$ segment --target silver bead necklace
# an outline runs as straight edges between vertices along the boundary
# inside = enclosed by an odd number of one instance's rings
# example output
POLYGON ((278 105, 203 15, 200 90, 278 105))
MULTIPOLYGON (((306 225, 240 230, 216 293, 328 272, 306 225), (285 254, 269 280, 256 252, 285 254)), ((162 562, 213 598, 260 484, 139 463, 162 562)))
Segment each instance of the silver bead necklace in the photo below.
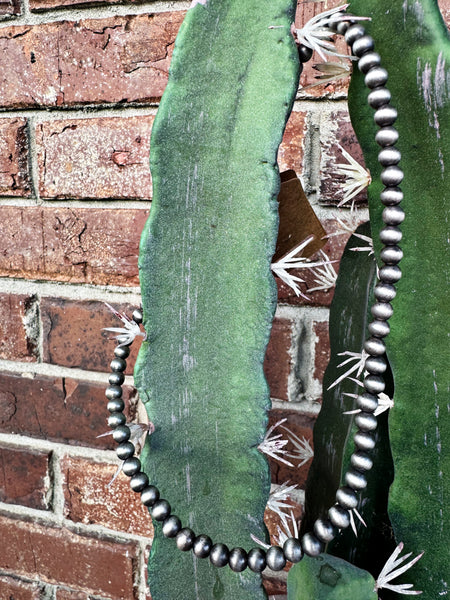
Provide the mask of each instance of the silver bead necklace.
MULTIPOLYGON (((149 483, 148 477, 141 469, 141 462, 135 455, 135 447, 130 440, 130 431, 123 413, 122 387, 126 362, 130 352, 128 344, 116 347, 110 367, 109 386, 106 391, 109 426, 113 429, 113 438, 118 444, 116 454, 123 462, 123 472, 130 477, 131 489, 140 494, 142 503, 149 508, 152 518, 162 524, 162 534, 168 538, 174 538, 177 548, 182 551, 192 551, 199 558, 208 558, 215 567, 229 566, 234 572, 241 572, 247 568, 259 574, 267 567, 275 571, 283 570, 287 562, 297 563, 306 555, 315 557, 322 553, 326 544, 332 541, 340 531, 350 526, 350 511, 358 506, 358 495, 367 485, 365 474, 374 464, 368 453, 375 447, 374 432, 378 424, 374 413, 378 405, 378 395, 386 389, 383 375, 388 366, 384 357, 386 349, 384 341, 390 330, 388 322, 393 313, 391 302, 396 294, 395 284, 402 278, 398 264, 404 255, 398 245, 403 235, 398 226, 404 221, 404 212, 400 205, 403 195, 399 185, 403 179, 403 172, 398 166, 401 156, 395 145, 399 136, 393 125, 397 117, 397 110, 390 105, 391 93, 385 86, 389 75, 381 65, 380 56, 374 50, 374 41, 360 24, 356 24, 348 14, 345 20, 337 20, 329 24, 336 33, 343 35, 352 52, 358 59, 358 68, 365 76, 365 85, 369 88, 368 103, 375 110, 374 119, 379 128, 374 139, 382 149, 377 158, 382 167, 381 180, 385 187, 379 196, 384 208, 382 218, 385 225, 378 234, 383 246, 379 256, 384 265, 379 269, 378 282, 374 291, 376 301, 371 308, 373 319, 368 327, 370 337, 365 341, 364 348, 368 355, 364 368, 368 374, 363 381, 364 391, 356 400, 360 412, 354 417, 358 430, 354 436, 355 450, 351 456, 351 467, 345 474, 345 484, 336 491, 336 502, 328 511, 328 518, 315 520, 313 532, 304 534, 300 539, 293 537, 287 539, 282 547, 274 545, 267 550, 256 547, 247 552, 241 548, 230 549, 223 543, 214 542, 205 534, 198 535, 188 527, 184 527, 167 500, 161 498, 159 489, 149 483)), ((299 45, 300 66, 311 58, 313 50, 303 45, 299 45)), ((142 312, 135 309, 132 319, 137 324, 142 323, 142 312)))

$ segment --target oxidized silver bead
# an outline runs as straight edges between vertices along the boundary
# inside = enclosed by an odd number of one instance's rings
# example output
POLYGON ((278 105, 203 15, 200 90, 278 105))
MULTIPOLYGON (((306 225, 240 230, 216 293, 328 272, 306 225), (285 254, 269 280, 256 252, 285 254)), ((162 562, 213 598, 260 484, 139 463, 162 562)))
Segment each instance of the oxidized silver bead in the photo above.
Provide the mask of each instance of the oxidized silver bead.
POLYGON ((301 63, 305 63, 309 61, 311 58, 313 54, 313 50, 301 43, 298 47, 298 51, 299 59, 301 63))
POLYGON ((335 505, 328 510, 328 515, 330 520, 333 525, 339 529, 343 529, 347 528, 350 524, 350 520, 349 511, 345 509, 338 505, 335 505))
POLYGON ((110 362, 110 367, 113 372, 121 372, 125 371, 126 367, 126 361, 121 358, 115 358, 110 362))
MULTIPOLYGON (((380 255, 381 260, 386 264, 391 265, 396 265, 402 260, 403 256, 403 251, 399 247, 395 245, 391 245, 386 247, 381 250, 380 255)), ((381 238, 381 233, 380 236, 381 238)), ((382 242, 385 243, 387 242, 382 242)))
POLYGON ((143 472, 141 471, 132 477, 130 481, 130 486, 132 490, 136 492, 140 492, 148 485, 149 481, 147 475, 143 472))
POLYGON ((212 545, 212 541, 210 537, 202 534, 196 537, 194 543, 193 547, 193 551, 196 556, 200 558, 204 558, 208 557, 211 551, 212 545))
POLYGON ((336 495, 336 499, 340 506, 345 509, 350 510, 357 507, 358 503, 358 498, 354 490, 348 487, 342 487, 337 490, 336 495))
POLYGON ((396 265, 386 265, 381 267, 379 271, 379 277, 380 281, 385 282, 383 283, 393 284, 397 282, 401 279, 402 273, 400 268, 396 265))
POLYGON ((389 105, 385 105, 377 109, 374 115, 374 120, 377 125, 381 127, 392 126, 396 120, 398 116, 397 110, 393 107, 389 105))
POLYGON ((374 431, 377 427, 377 420, 373 413, 362 412, 355 414, 355 423, 360 430, 365 431, 374 431))
POLYGON ((248 556, 248 566, 250 570, 256 573, 261 573, 266 567, 266 554, 264 550, 260 548, 254 548, 249 551, 248 556))
POLYGON ((374 291, 374 295, 376 299, 382 302, 388 302, 392 301, 395 297, 397 292, 394 286, 388 283, 381 282, 376 285, 374 291))
POLYGON ((403 199, 403 191, 399 188, 387 188, 380 193, 380 199, 382 203, 386 206, 395 206, 401 203, 403 199))
POLYGON ((374 356, 382 356, 386 353, 386 348, 385 343, 381 340, 377 338, 368 338, 364 344, 364 348, 369 355, 374 356))
POLYGON ((380 164, 384 167, 390 166, 392 165, 396 165, 400 162, 401 158, 401 153, 397 148, 393 147, 389 147, 381 150, 378 155, 378 160, 380 164))
POLYGON ((387 368, 387 364, 386 360, 382 357, 378 356, 378 357, 369 356, 366 360, 365 365, 365 370, 372 374, 378 375, 384 373, 387 368))
POLYGON ((266 555, 266 559, 267 565, 271 570, 276 571, 281 571, 285 567, 286 563, 286 558, 283 551, 281 547, 275 546, 271 546, 267 551, 266 555))
MULTIPOLYGON (((382 216, 383 222, 387 225, 395 226, 399 225, 403 222, 405 218, 405 214, 403 210, 400 206, 387 206, 383 211, 382 216)), ((389 168, 394 168, 393 166, 389 168)))
POLYGON ((382 67, 374 67, 368 71, 365 77, 365 84, 368 88, 373 89, 379 87, 383 87, 387 82, 388 78, 388 74, 386 70, 382 67))
POLYGON ((109 375, 108 380, 109 384, 114 386, 118 386, 122 385, 125 379, 124 373, 120 372, 114 372, 109 375))
POLYGON ((156 501, 159 500, 160 494, 158 488, 152 485, 150 485, 142 490, 141 495, 141 500, 144 505, 148 507, 153 506, 156 501))
POLYGON ((112 413, 118 412, 122 412, 123 411, 125 406, 123 400, 120 398, 116 398, 118 399, 109 400, 107 404, 107 410, 112 413))
POLYGON ((358 451, 351 455, 351 463, 354 468, 360 471, 367 471, 371 470, 373 466, 373 462, 371 458, 366 454, 362 452, 358 451))
POLYGON ((354 470, 349 470, 345 475, 345 481, 348 486, 353 489, 359 491, 365 489, 367 485, 367 481, 365 476, 361 472, 354 470))
POLYGON ((181 522, 179 518, 175 515, 171 515, 165 519, 162 525, 162 532, 165 537, 170 538, 174 538, 178 534, 181 529, 181 522))
POLYGON ((243 548, 237 547, 230 550, 229 561, 229 565, 231 569, 235 572, 241 572, 245 570, 247 566, 248 556, 246 551, 243 548))
POLYGON ((229 555, 229 551, 226 545, 221 543, 217 543, 212 546, 210 554, 210 562, 215 566, 220 568, 226 566, 228 562, 229 555))
POLYGON ((381 59, 379 54, 375 52, 368 52, 362 56, 358 62, 358 67, 361 72, 365 74, 372 68, 379 66, 381 63, 381 59))
POLYGON ((158 499, 153 505, 150 512, 153 519, 157 521, 165 521, 169 517, 171 513, 171 509, 170 505, 167 501, 163 499, 158 499))
POLYGON ((112 385, 111 385, 106 388, 105 392, 105 396, 110 400, 117 399, 122 397, 122 389, 120 386, 112 385))
POLYGON ((327 543, 331 541, 336 537, 337 533, 336 527, 332 524, 330 520, 317 519, 314 524, 314 532, 318 539, 323 542, 327 543))
POLYGON ((375 445, 375 439, 372 433, 364 431, 358 431, 354 436, 354 441, 356 446, 360 449, 364 451, 370 451, 374 449, 375 445))
POLYGON ((195 539, 195 535, 192 529, 188 528, 184 528, 179 531, 176 537, 176 544, 178 549, 185 552, 191 550, 193 547, 195 539))
POLYGON ((369 333, 373 336, 381 338, 385 337, 389 334, 390 330, 389 324, 385 321, 377 320, 373 320, 368 326, 369 333))
MULTIPOLYGON (((363 383, 364 387, 367 392, 375 395, 384 392, 385 388, 385 383, 383 378, 379 376, 375 375, 369 375, 364 378, 363 383)), ((369 426, 367 425, 363 427, 359 425, 359 420, 367 413, 359 413, 355 418, 355 423, 362 429, 369 430, 369 426)), ((376 426, 376 418, 375 420, 375 428, 376 426)), ((370 415, 372 417, 374 416, 370 415)))
POLYGON ((353 46, 354 42, 361 37, 365 36, 366 32, 363 26, 359 24, 355 24, 350 26, 347 30, 345 34, 345 40, 349 46, 353 46))
POLYGON ((283 546, 283 550, 287 560, 292 563, 297 563, 301 561, 303 557, 303 552, 300 540, 296 538, 291 537, 286 540, 283 546))
POLYGON ((380 177, 382 182, 385 186, 394 187, 399 185, 402 181, 404 177, 403 171, 397 166, 389 166, 382 170, 380 177))
POLYGON ((387 88, 381 87, 373 90, 368 94, 368 103, 372 108, 377 109, 388 104, 391 99, 391 92, 387 88))
POLYGON ((311 533, 307 533, 302 537, 301 541, 303 552, 309 556, 316 557, 320 555, 323 551, 324 547, 322 543, 311 533))
POLYGON ((125 415, 121 412, 115 412, 109 416, 108 419, 108 426, 112 429, 119 427, 125 424, 126 423, 126 419, 125 415))
POLYGON ((132 456, 134 457, 127 458, 124 462, 122 469, 123 473, 128 476, 131 477, 136 474, 140 472, 141 468, 141 464, 140 460, 136 457, 132 456))
POLYGON ((114 431, 112 435, 115 442, 119 444, 125 442, 126 442, 130 439, 130 435, 131 433, 129 427, 125 425, 117 427, 114 431))
POLYGON ((117 346, 114 350, 114 354, 116 358, 122 359, 124 360, 128 357, 130 353, 130 349, 129 346, 117 346))
POLYGON ((338 34, 344 36, 347 31, 351 25, 350 22, 346 21, 339 21, 338 23, 337 21, 336 31, 338 34))
POLYGON ((142 323, 143 319, 143 314, 141 309, 135 309, 132 314, 132 319, 138 324, 142 323))
POLYGON ((116 448, 116 453, 119 459, 124 460, 126 460, 130 458, 134 455, 135 449, 134 445, 130 442, 126 442, 121 444, 116 448))
POLYGON ((362 57, 366 53, 371 52, 374 48, 374 41, 372 37, 368 35, 363 35, 365 36, 360 37, 353 43, 352 50, 353 54, 358 57, 362 57))
POLYGON ((357 396, 357 404, 359 409, 364 412, 369 413, 373 413, 377 409, 378 405, 378 398, 375 394, 364 393, 357 396))
POLYGON ((376 302, 371 308, 371 312, 375 319, 386 321, 392 317, 393 311, 392 305, 389 303, 376 302))
MULTIPOLYGON (((383 127, 375 134, 375 139, 378 144, 383 147, 388 147, 392 146, 396 144, 399 138, 399 134, 397 130, 393 127, 383 127)), ((374 90, 373 94, 374 93, 379 90, 374 90)))
MULTIPOLYGON (((379 237, 381 242, 386 245, 394 245, 398 244, 401 240, 403 236, 402 231, 398 227, 392 226, 386 226, 379 232, 379 237)), ((383 261, 386 262, 388 261, 383 261)))

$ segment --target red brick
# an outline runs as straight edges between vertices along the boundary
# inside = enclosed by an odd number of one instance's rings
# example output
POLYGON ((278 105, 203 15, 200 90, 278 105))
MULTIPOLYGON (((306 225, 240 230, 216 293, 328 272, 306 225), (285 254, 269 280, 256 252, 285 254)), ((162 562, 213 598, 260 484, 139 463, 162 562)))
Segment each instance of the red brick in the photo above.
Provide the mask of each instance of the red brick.
POLYGON ((314 363, 315 367, 313 377, 319 381, 323 381, 323 376, 329 361, 330 355, 329 335, 328 324, 327 322, 321 322, 317 321, 313 323, 313 331, 315 338, 315 358, 314 363))
POLYGON ((137 546, 132 543, 111 542, 79 535, 64 529, 6 518, 0 516, 0 536, 2 540, 0 547, 0 568, 5 571, 42 580, 49 583, 55 583, 93 594, 121 600, 135 600, 133 585, 134 574, 137 564, 137 546))
POLYGON ((107 488, 117 470, 117 466, 92 462, 81 458, 74 458, 66 456, 61 462, 65 503, 64 511, 67 518, 77 523, 102 525, 107 528, 153 539, 153 527, 148 510, 140 501, 140 496, 131 490, 129 483, 129 478, 121 473, 109 488, 107 488))
POLYGON ((303 159, 304 149, 303 145, 306 131, 306 119, 307 113, 300 111, 293 111, 287 123, 282 142, 279 149, 278 156, 278 161, 280 172, 292 169, 299 175, 303 172, 303 159))
POLYGON ((450 29, 450 0, 438 0, 438 4, 444 19, 448 28, 450 29))
POLYGON ((28 295, 0 294, 0 310, 2 317, 0 324, 0 358, 7 360, 17 360, 27 362, 36 360, 38 337, 37 309, 36 298, 28 295))
POLYGON ((28 172, 28 160, 27 125, 25 119, 11 118, 0 118, 0 196, 30 196, 30 182, 28 172))
POLYGON ((50 457, 49 453, 14 448, 0 447, 0 501, 7 503, 20 505, 38 509, 48 509, 49 474, 48 470, 50 457))
MULTIPOLYGON (((110 363, 114 356, 114 349, 117 343, 111 339, 115 334, 101 331, 106 327, 123 327, 122 322, 117 318, 113 314, 103 302, 89 301, 76 301, 57 298, 42 298, 41 307, 43 327, 43 360, 48 363, 94 371, 108 371, 110 363)), ((131 354, 127 361, 127 373, 132 373, 142 337, 137 337, 131 348, 131 354)), ((115 309, 130 316, 136 306, 114 304, 115 309)))
POLYGON ((3 28, 0 43, 0 106, 9 108, 69 106, 85 104, 139 102, 154 102, 160 98, 167 82, 169 63, 176 34, 184 16, 183 12, 162 13, 83 20, 78 22, 60 21, 32 26, 14 26, 3 28))
POLYGON ((14 15, 19 15, 21 12, 21 6, 19 0, 0 0, 0 17, 8 17, 14 15))
POLYGON ((27 207, 5 206, 0 208, 0 216, 3 234, 0 241, 0 276, 103 285, 137 286, 139 281, 137 264, 140 236, 149 212, 143 209, 69 208, 27 207))
MULTIPOLYGON (((283 424, 276 429, 272 435, 283 434, 283 438, 288 438, 290 434, 282 428, 287 427, 292 433, 301 439, 305 437, 312 447, 313 428, 315 421, 315 416, 308 416, 295 411, 281 410, 277 410, 270 411, 269 426, 272 426, 282 419, 288 419, 283 424)), ((271 478, 273 483, 282 484, 289 481, 292 484, 297 484, 298 488, 303 489, 311 462, 310 458, 302 467, 297 466, 299 462, 295 459, 287 459, 295 465, 290 467, 269 457, 269 461, 271 472, 271 478)), ((285 448, 290 452, 294 450, 294 447, 290 441, 285 448)))
POLYGON ((150 134, 153 116, 140 117, 58 120, 38 124, 36 138, 38 150, 39 190, 42 198, 99 199, 151 199, 151 184, 149 163, 150 141, 150 134))
MULTIPOLYGON (((106 407, 105 386, 68 379, 41 377, 28 378, 10 374, 2 373, 0 377, 0 432, 21 434, 53 441, 111 449, 116 446, 110 437, 96 439, 96 436, 108 431, 107 422, 108 413, 106 407)), ((124 385, 124 397, 127 414, 133 414, 134 408, 130 408, 130 402, 134 402, 135 390, 124 385)))
POLYGON ((17 578, 10 577, 5 575, 6 576, 0 576, 0 597, 4 600, 40 600, 41 596, 40 587, 38 583, 31 583, 23 581, 17 578))
POLYGON ((286 400, 288 399, 288 379, 291 368, 291 358, 290 354, 292 333, 292 322, 287 319, 275 319, 273 323, 271 334, 265 358, 264 367, 264 372, 269 384, 271 397, 286 400))
POLYGON ((88 595, 83 592, 66 589, 58 588, 56 591, 56 600, 90 600, 88 595))

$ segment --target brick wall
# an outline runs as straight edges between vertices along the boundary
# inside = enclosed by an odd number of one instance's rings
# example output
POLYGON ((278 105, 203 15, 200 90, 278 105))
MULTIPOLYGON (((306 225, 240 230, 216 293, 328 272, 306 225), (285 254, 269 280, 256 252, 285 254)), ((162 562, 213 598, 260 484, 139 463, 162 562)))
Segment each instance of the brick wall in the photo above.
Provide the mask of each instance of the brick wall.
MULTIPOLYGON (((153 531, 149 516, 128 487, 128 480, 120 475, 112 487, 108 485, 118 465, 108 437, 96 438, 106 430, 104 386, 114 343, 101 335, 100 328, 117 324, 103 302, 129 312, 139 303, 137 260, 139 236, 149 212, 152 193, 148 159, 152 123, 166 80, 175 36, 189 3, 180 0, 155 2, 76 0, 0 0, 0 223, 0 312, 0 600, 147 600, 149 596, 144 573, 153 531)), ((287 416, 292 432, 311 440, 313 423, 320 407, 320 381, 328 358, 327 321, 332 291, 311 292, 306 302, 279 281, 279 303, 265 366, 273 400, 271 423, 287 416)), ((342 161, 338 143, 358 159, 361 155, 346 113, 346 80, 300 91, 280 151, 280 170, 293 168, 301 177, 311 203, 328 233, 334 233, 342 191, 330 176, 336 163, 342 161)), ((289 480, 300 487, 292 498, 296 514, 301 515, 302 490, 309 463, 293 472, 272 463, 273 485, 289 480)), ((336 0, 299 3, 298 25, 316 13, 341 3, 336 0)), ((136 420, 139 408, 131 376, 126 378, 125 395, 127 418, 136 420)), ((325 249, 332 259, 340 259, 346 235, 332 236, 325 249)), ((285 594, 283 578, 266 578, 267 590, 274 595, 285 594)), ((309 64, 300 81, 304 87, 314 81, 314 72, 309 64)), ((359 219, 366 220, 364 196, 358 199, 359 219)), ((450 0, 440 2, 446 19, 450 19, 450 0)), ((267 513, 267 524, 274 530, 273 515, 267 513)))

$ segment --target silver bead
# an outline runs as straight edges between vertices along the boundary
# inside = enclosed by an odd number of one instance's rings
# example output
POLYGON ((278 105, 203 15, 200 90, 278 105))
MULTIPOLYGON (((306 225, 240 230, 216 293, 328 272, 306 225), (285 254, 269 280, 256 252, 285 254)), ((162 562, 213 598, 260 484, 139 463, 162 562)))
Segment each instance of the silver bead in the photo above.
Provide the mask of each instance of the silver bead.
POLYGON ((111 385, 106 388, 105 393, 106 399, 107 397, 110 401, 111 400, 123 397, 122 396, 122 389, 120 386, 112 385, 111 385))
POLYGON ((141 462, 137 457, 133 456, 126 459, 123 464, 122 469, 123 473, 130 477, 139 473, 141 468, 141 462))
POLYGON ((365 77, 365 85, 371 89, 379 87, 383 87, 387 82, 388 78, 388 74, 385 68, 379 67, 374 67, 368 71, 365 77))
POLYGON ((115 399, 111 400, 108 401, 107 406, 107 410, 112 413, 121 412, 123 411, 125 406, 123 401, 120 397, 115 399))
POLYGON ((348 45, 352 46, 356 40, 362 37, 366 34, 365 28, 359 24, 355 24, 350 26, 347 30, 345 34, 345 39, 348 45))
POLYGON ((375 52, 368 52, 362 56, 358 62, 358 67, 361 72, 365 74, 372 68, 380 65, 381 63, 380 55, 375 52))
POLYGON ((374 431, 377 427, 377 420, 373 413, 362 412, 355 414, 355 423, 358 428, 363 431, 374 431))
POLYGON ((386 321, 392 317, 393 311, 392 305, 389 303, 376 302, 371 308, 371 312, 375 319, 386 321))
POLYGON ((375 395, 366 393, 362 393, 357 398, 357 404, 359 409, 364 412, 369 413, 373 413, 377 409, 378 405, 378 397, 375 395))
MULTIPOLYGON (((385 383, 382 377, 375 375, 369 375, 364 378, 363 383, 365 389, 368 393, 376 395, 384 392, 385 388, 385 383)), ((355 418, 355 423, 362 429, 370 430, 368 424, 363 427, 358 424, 360 419, 362 420, 363 416, 367 413, 359 413, 355 418)), ((375 428, 376 426, 376 418, 375 420, 375 428)), ((372 417, 374 416, 370 415, 372 417)))
POLYGON ((126 367, 126 361, 121 358, 116 357, 111 361, 110 366, 111 370, 114 372, 121 372, 125 371, 126 367))
POLYGON ((345 481, 348 486, 355 490, 359 491, 364 489, 367 485, 367 481, 365 477, 361 472, 354 470, 349 470, 345 475, 345 481))
POLYGON ((387 188, 380 193, 380 199, 382 203, 386 206, 395 206, 401 203, 404 196, 402 190, 398 188, 387 188))
POLYGON ((123 425, 126 423, 126 419, 125 415, 121 412, 115 412, 109 416, 108 419, 108 426, 112 429, 123 425))
POLYGON ((154 486, 150 485, 142 490, 141 495, 141 502, 146 506, 152 506, 159 499, 160 495, 158 488, 154 486))
POLYGON ((193 551, 194 555, 200 558, 206 558, 210 554, 212 546, 212 541, 210 537, 202 534, 196 537, 194 543, 193 547, 193 551))
POLYGON ((338 505, 335 505, 328 510, 328 515, 330 520, 333 525, 339 529, 343 529, 347 528, 350 524, 350 520, 349 511, 345 509, 338 505))
POLYGON ((354 436, 354 440, 355 444, 360 450, 367 451, 373 450, 375 446, 375 439, 372 433, 364 431, 358 431, 354 436))
POLYGON ((178 549, 185 552, 191 550, 193 547, 195 539, 195 535, 192 529, 188 528, 182 528, 176 536, 176 544, 178 549))
POLYGON ((392 165, 396 165, 400 162, 401 158, 401 153, 397 148, 393 147, 388 147, 381 150, 378 155, 378 160, 380 164, 384 167, 390 166, 392 165))
MULTIPOLYGON (((402 260, 403 256, 403 251, 399 247, 395 245, 391 245, 386 247, 381 250, 380 255, 381 260, 386 264, 391 265, 396 265, 402 260)), ((381 233, 380 236, 381 238, 381 233)), ((382 242, 385 243, 387 242, 382 242)))
POLYGON ((210 561, 214 566, 219 567, 224 567, 228 563, 229 553, 228 547, 224 544, 218 543, 212 546, 210 554, 210 561))
POLYGON ((148 485, 149 481, 147 475, 141 471, 132 477, 130 481, 130 486, 132 490, 136 492, 140 492, 148 485))
POLYGON ((396 144, 399 138, 399 134, 397 130, 393 127, 383 127, 375 134, 375 139, 378 144, 383 147, 387 147, 392 146, 396 144))
POLYGON ((374 356, 380 356, 384 355, 386 351, 386 347, 384 342, 377 338, 368 338, 364 344, 364 348, 369 355, 374 356))
MULTIPOLYGON (((402 208, 398 206, 387 206, 383 211, 382 216, 383 222, 387 225, 395 226, 399 225, 403 222, 405 218, 405 214, 402 208)), ((394 168, 393 166, 389 168, 394 168)))
POLYGON ((388 104, 391 99, 391 92, 387 88, 381 87, 373 90, 368 94, 368 103, 372 108, 377 109, 388 104))
MULTIPOLYGON (((394 245, 398 244, 401 240, 403 236, 402 231, 398 227, 392 226, 386 226, 379 232, 379 237, 381 242, 386 245, 394 245)), ((383 261, 386 262, 388 261, 383 261)))
POLYGON ((241 572, 245 570, 247 566, 248 557, 247 553, 244 549, 238 547, 234 548, 230 551, 229 560, 229 565, 231 569, 235 572, 241 572))
POLYGON ((384 283, 393 284, 397 282, 401 279, 402 273, 400 269, 397 265, 386 265, 381 267, 379 271, 379 277, 380 281, 384 283))
POLYGON ((266 568, 266 555, 265 551, 260 548, 254 548, 249 551, 248 556, 248 566, 253 572, 260 573, 266 568))
POLYGON ((371 470, 373 466, 373 462, 371 458, 366 454, 362 452, 356 452, 351 455, 351 463, 354 468, 360 471, 367 471, 371 470))
POLYGON ((114 372, 109 375, 108 380, 109 384, 114 386, 118 386, 122 385, 125 379, 125 377, 123 373, 119 372, 114 372))
POLYGON ((390 327, 388 323, 384 321, 378 320, 373 320, 368 326, 369 333, 373 336, 381 338, 386 337, 390 331, 390 327))
POLYGON ((126 460, 130 458, 134 455, 135 449, 134 445, 130 442, 126 442, 121 444, 116 448, 116 453, 119 459, 124 460, 126 460))
POLYGON ((398 186, 402 181, 404 177, 403 171, 398 166, 389 166, 382 170, 380 177, 382 182, 385 186, 392 187, 398 186))
POLYGON ((358 57, 362 57, 366 53, 371 52, 374 48, 374 41, 372 37, 368 35, 363 35, 365 36, 360 37, 353 43, 352 50, 353 54, 358 57))
POLYGON ((132 314, 132 319, 138 324, 142 323, 143 319, 143 314, 141 309, 135 309, 132 314))
POLYGON ((385 105, 377 109, 374 115, 374 120, 377 125, 381 127, 392 126, 396 120, 398 116, 397 110, 393 107, 389 105, 385 105))
POLYGON ((117 346, 114 350, 114 354, 116 358, 122 359, 124 360, 128 357, 130 353, 130 349, 129 346, 117 346))
POLYGON ((128 441, 131 433, 129 427, 125 425, 117 427, 114 431, 112 435, 115 442, 119 444, 128 441))
POLYGON ((303 557, 303 552, 300 540, 296 538, 288 538, 285 542, 283 546, 283 550, 287 560, 292 563, 297 563, 301 561, 303 557))
POLYGON ((267 551, 266 555, 266 559, 267 565, 271 570, 276 571, 281 571, 285 567, 286 563, 286 558, 283 551, 281 547, 275 546, 271 546, 267 551))
POLYGON ((370 356, 366 359, 365 366, 365 370, 372 374, 378 375, 383 373, 387 370, 387 365, 386 360, 382 357, 376 357, 370 356))
POLYGON ((322 553, 324 548, 322 543, 311 533, 307 533, 302 537, 301 541, 303 552, 309 556, 316 557, 322 553))
POLYGON ((351 25, 350 22, 346 21, 341 21, 337 23, 336 32, 340 35, 345 35, 345 34, 351 25))
POLYGON ((350 488, 346 487, 342 487, 337 490, 336 495, 336 499, 340 506, 345 509, 350 510, 357 507, 358 503, 358 498, 354 490, 350 488))
POLYGON ((153 519, 157 521, 162 521, 166 520, 170 516, 171 510, 170 504, 164 499, 158 499, 153 505, 150 512, 153 519))
POLYGON ((374 290, 374 295, 376 299, 382 302, 388 302, 392 301, 395 297, 397 292, 394 286, 388 283, 383 283, 379 282, 376 286, 374 290))
POLYGON ((336 527, 328 520, 321 519, 317 519, 314 524, 314 532, 318 539, 323 542, 327 543, 331 541, 336 537, 337 533, 336 527))
POLYGON ((162 525, 162 532, 164 536, 168 538, 175 538, 181 529, 181 521, 176 515, 172 515, 165 519, 162 525))

